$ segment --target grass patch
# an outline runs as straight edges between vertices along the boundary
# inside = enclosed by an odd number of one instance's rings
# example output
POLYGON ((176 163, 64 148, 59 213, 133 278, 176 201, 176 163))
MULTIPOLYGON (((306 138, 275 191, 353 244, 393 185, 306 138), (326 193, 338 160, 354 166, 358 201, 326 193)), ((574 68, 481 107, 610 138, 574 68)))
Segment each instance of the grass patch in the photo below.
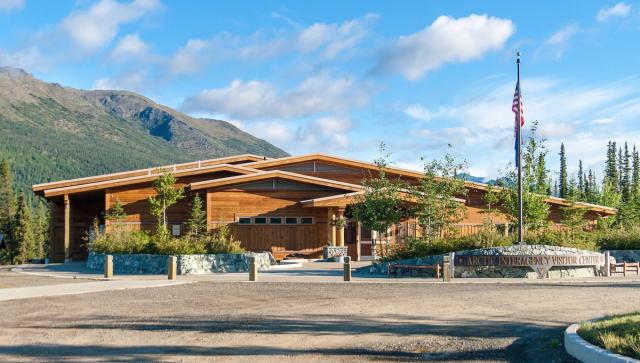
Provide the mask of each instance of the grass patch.
POLYGON ((610 316, 598 321, 583 323, 578 330, 578 334, 587 341, 610 351, 625 356, 640 359, 640 312, 630 314, 610 316))

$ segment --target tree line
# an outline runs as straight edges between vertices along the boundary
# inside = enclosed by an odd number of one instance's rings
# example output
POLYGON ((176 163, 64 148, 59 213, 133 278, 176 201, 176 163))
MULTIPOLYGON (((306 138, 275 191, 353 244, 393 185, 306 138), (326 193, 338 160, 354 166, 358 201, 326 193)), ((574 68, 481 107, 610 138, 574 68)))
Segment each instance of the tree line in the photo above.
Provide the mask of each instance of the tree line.
POLYGON ((0 162, 0 264, 19 264, 29 262, 29 260, 45 258, 48 254, 49 225, 50 221, 49 211, 45 203, 40 200, 33 203, 26 197, 23 192, 17 193, 14 188, 13 179, 9 162, 3 158, 0 162))

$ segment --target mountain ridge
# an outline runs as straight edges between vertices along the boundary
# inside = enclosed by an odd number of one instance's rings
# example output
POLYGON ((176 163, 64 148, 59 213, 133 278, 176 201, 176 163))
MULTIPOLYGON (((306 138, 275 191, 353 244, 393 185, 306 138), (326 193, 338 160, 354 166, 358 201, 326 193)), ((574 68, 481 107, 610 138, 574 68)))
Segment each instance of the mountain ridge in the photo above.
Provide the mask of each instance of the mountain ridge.
POLYGON ((0 66, 0 158, 8 158, 12 164, 18 189, 26 190, 31 184, 160 165, 248 153, 273 157, 288 156, 286 152, 239 129, 226 121, 192 117, 133 92, 109 90, 83 90, 40 81, 22 69, 0 66))

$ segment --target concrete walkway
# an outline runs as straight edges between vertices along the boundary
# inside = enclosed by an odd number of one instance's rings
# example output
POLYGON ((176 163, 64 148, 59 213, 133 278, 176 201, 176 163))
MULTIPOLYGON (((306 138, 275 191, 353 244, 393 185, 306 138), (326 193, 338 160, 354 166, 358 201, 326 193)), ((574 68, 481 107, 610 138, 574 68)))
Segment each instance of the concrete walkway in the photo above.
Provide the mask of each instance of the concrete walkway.
MULTIPOLYGON (((259 282, 327 283, 343 283, 343 263, 305 261, 295 267, 283 269, 276 269, 259 273, 259 282)), ((640 282, 640 275, 632 275, 625 277, 596 277, 553 279, 482 278, 461 278, 453 279, 450 283, 457 284, 561 284, 563 285, 640 282)), ((68 263, 66 264, 32 265, 25 265, 14 268, 12 271, 40 276, 100 280, 104 280, 103 275, 86 269, 84 263, 68 263)), ((411 283, 439 284, 443 281, 432 278, 391 278, 381 275, 357 274, 353 272, 352 283, 384 283, 388 284, 411 283)), ((213 281, 226 282, 248 282, 248 273, 222 273, 198 275, 179 275, 176 281, 183 282, 213 281)), ((168 282, 166 275, 114 275, 112 281, 138 281, 144 283, 168 282)), ((356 268, 370 264, 370 262, 354 262, 351 267, 356 268)))

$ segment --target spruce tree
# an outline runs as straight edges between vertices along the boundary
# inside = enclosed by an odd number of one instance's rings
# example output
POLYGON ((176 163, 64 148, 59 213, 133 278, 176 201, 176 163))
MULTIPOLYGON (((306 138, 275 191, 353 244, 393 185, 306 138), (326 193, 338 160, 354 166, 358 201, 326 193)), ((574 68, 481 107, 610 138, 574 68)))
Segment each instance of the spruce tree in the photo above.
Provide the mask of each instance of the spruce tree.
POLYGON ((15 210, 15 194, 12 185, 13 182, 9 162, 5 159, 0 160, 0 234, 2 234, 2 239, 7 247, 7 256, 8 262, 12 262, 14 253, 15 245, 13 242, 14 222, 15 210))
POLYGON ((568 193, 567 167, 566 160, 565 148, 562 142, 559 155, 560 157, 560 164, 559 187, 559 196, 562 198, 566 198, 568 193))
POLYGON ((632 198, 637 199, 640 193, 640 155, 634 144, 632 155, 632 169, 631 186, 631 190, 632 198))
POLYGON ((578 175, 578 186, 577 184, 578 192, 578 199, 583 199, 585 194, 585 182, 583 166, 582 160, 579 160, 578 175))
POLYGON ((618 154, 617 158, 618 164, 617 168, 618 170, 617 175, 618 173, 618 191, 621 191, 622 183, 624 172, 624 164, 622 148, 621 145, 618 149, 618 154))
POLYGON ((625 141, 624 147, 624 151, 622 163, 621 183, 621 190, 622 198, 623 202, 627 202, 630 200, 631 190, 631 172, 630 157, 628 145, 625 141))
POLYGON ((50 215, 48 207, 45 203, 39 202, 38 206, 34 220, 34 224, 36 244, 36 252, 38 257, 44 257, 48 256, 49 242, 50 220, 50 215))
POLYGON ((18 208, 16 212, 15 221, 14 239, 15 243, 15 253, 13 261, 16 264, 26 263, 29 259, 37 257, 37 252, 36 240, 31 213, 31 207, 27 205, 24 197, 21 193, 18 200, 18 208))
POLYGON ((207 228, 207 218, 206 213, 203 208, 203 203, 201 198, 199 194, 196 194, 192 200, 192 204, 191 208, 190 217, 186 223, 187 226, 191 235, 196 237, 206 232, 207 228))
POLYGON ((609 141, 607 148, 607 154, 605 168, 605 173, 603 183, 609 185, 609 189, 617 189, 618 185, 618 170, 616 152, 616 142, 609 141))

